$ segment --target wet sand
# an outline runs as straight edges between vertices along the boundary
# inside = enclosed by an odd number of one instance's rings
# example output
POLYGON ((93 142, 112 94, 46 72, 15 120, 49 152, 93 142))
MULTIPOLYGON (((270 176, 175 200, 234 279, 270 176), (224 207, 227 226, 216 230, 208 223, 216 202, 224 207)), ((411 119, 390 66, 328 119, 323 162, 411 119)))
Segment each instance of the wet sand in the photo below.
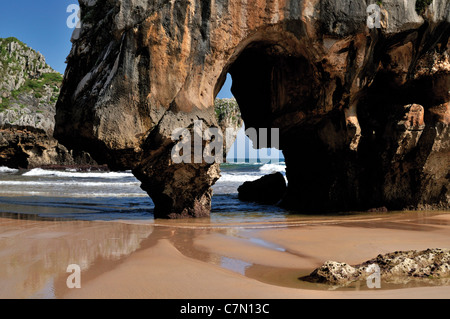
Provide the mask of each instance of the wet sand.
POLYGON ((328 287, 301 282, 297 278, 310 272, 327 260, 357 264, 384 253, 401 250, 436 248, 450 248, 450 213, 409 213, 297 218, 287 219, 283 222, 239 223, 214 223, 208 220, 182 221, 158 221, 148 220, 128 222, 79 221, 42 219, 35 216, 2 214, 0 223, 0 298, 155 298, 188 299, 217 298, 248 299, 349 298, 450 298, 450 286, 424 287, 383 287, 374 291, 359 284, 350 288, 334 290, 328 287), (81 269, 81 289, 69 289, 66 284, 67 268, 71 264, 79 264, 81 269))

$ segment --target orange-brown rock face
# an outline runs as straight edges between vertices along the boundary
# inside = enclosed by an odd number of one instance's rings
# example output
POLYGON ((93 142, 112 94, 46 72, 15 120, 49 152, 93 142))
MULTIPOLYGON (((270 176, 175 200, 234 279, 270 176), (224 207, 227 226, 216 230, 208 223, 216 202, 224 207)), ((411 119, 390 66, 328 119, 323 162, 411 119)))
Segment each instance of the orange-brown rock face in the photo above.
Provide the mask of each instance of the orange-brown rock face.
POLYGON ((213 108, 215 98, 229 73, 233 79, 233 92, 239 104, 246 127, 281 129, 280 146, 286 157, 289 185, 284 201, 285 206, 304 212, 364 209, 383 206, 393 209, 431 207, 450 208, 449 133, 447 117, 440 109, 450 101, 449 35, 450 31, 450 2, 435 0, 420 17, 412 1, 384 0, 380 13, 380 29, 367 27, 367 7, 374 1, 326 0, 196 0, 176 1, 120 0, 80 0, 82 28, 75 31, 62 91, 57 107, 55 136, 65 145, 90 152, 99 162, 108 163, 112 169, 132 169, 156 204, 155 217, 201 217, 210 214, 211 187, 219 177, 219 164, 203 162, 194 164, 175 164, 170 155, 175 143, 171 138, 174 129, 186 127, 193 132, 195 121, 201 121, 204 128, 217 126, 213 108))

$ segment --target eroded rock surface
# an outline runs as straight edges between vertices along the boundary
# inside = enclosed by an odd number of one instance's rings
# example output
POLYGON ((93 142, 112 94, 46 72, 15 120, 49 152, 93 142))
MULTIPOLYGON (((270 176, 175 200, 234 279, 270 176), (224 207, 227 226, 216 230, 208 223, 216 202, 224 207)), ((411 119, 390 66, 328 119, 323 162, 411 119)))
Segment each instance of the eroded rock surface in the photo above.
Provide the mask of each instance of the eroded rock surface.
POLYGON ((379 271, 380 279, 389 283, 405 284, 412 280, 419 279, 425 280, 429 283, 434 283, 437 285, 450 282, 450 249, 428 249, 423 251, 399 251, 378 256, 359 265, 353 266, 343 263, 332 261, 327 261, 320 267, 314 270, 309 276, 301 278, 303 280, 331 285, 344 286, 359 280, 365 280, 377 270, 372 265, 377 265, 379 271))
POLYGON ((283 203, 287 207, 304 212, 366 209, 385 206, 390 209, 450 208, 450 156, 448 114, 450 67, 449 62, 450 2, 435 0, 417 13, 414 1, 384 0, 381 9, 381 29, 367 27, 367 7, 375 1, 294 0, 214 1, 80 0, 82 26, 74 32, 72 48, 57 109, 55 135, 65 146, 88 151, 99 161, 115 169, 132 169, 156 204, 157 217, 207 216, 210 208, 211 186, 219 178, 219 165, 204 162, 195 164, 174 164, 169 154, 175 143, 171 138, 174 129, 181 127, 192 129, 195 121, 201 121, 204 128, 219 127, 214 112, 214 101, 229 72, 233 79, 232 91, 239 105, 246 128, 280 128, 280 147, 285 154, 289 186, 283 203))
POLYGON ((74 152, 59 144, 57 140, 48 135, 45 131, 33 127, 7 126, 0 126, 0 166, 4 166, 14 168, 25 168, 29 169, 39 167, 62 166, 77 166, 81 165, 96 166, 96 162, 86 152, 74 152))

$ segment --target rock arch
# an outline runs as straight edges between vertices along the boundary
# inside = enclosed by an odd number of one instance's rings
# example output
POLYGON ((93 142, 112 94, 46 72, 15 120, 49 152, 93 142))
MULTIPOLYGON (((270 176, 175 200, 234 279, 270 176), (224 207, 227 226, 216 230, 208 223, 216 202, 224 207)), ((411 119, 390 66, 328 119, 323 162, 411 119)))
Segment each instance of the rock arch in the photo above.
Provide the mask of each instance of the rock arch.
POLYGON ((431 207, 448 209, 450 196, 449 129, 449 60, 450 5, 434 1, 421 17, 415 12, 413 3, 394 0, 383 0, 382 29, 368 29, 366 23, 368 1, 295 0, 207 1, 80 0, 82 27, 74 32, 71 51, 57 108, 55 135, 64 145, 90 152, 99 163, 106 163, 113 169, 131 169, 156 204, 155 217, 173 218, 209 216, 212 186, 220 175, 219 164, 175 164, 171 161, 172 133, 177 126, 193 129, 195 121, 200 121, 205 128, 217 126, 212 105, 228 71, 233 75, 233 88, 247 126, 262 127, 279 127, 281 131, 281 146, 286 158, 289 187, 283 203, 288 207, 306 212, 362 209, 384 206, 394 209, 431 207), (374 99, 387 88, 407 98, 390 101, 388 93, 381 99, 374 99), (375 101, 383 103, 382 112, 375 101), (407 92, 416 92, 412 100, 407 92))

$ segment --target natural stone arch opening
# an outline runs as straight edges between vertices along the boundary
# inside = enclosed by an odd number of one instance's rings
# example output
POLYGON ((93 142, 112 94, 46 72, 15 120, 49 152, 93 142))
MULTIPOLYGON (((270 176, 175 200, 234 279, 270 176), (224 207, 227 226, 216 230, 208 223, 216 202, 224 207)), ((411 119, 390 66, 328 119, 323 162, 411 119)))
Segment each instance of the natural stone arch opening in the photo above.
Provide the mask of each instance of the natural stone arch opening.
MULTIPOLYGON (((253 128, 257 131, 261 128, 267 129, 270 135, 270 128, 277 128, 282 132, 281 145, 288 145, 284 142, 290 123, 286 119, 286 112, 298 114, 303 109, 311 108, 314 102, 314 94, 318 94, 311 78, 314 74, 314 68, 297 48, 298 44, 290 44, 286 41, 280 42, 271 39, 274 38, 287 39, 285 34, 270 33, 266 40, 261 40, 262 36, 258 36, 256 40, 249 42, 249 40, 244 41, 245 47, 238 46, 237 53, 233 55, 229 62, 225 67, 216 84, 215 92, 216 96, 224 84, 228 74, 232 77, 231 91, 239 106, 246 128, 253 128)), ((255 147, 261 142, 257 139, 252 141, 255 147)), ((270 148, 271 139, 269 135, 267 144, 270 148)))
MULTIPOLYGON (((216 92, 220 90, 227 73, 231 75, 233 80, 231 90, 239 105, 246 128, 267 129, 276 128, 280 130, 279 148, 283 151, 287 166, 287 177, 289 181, 289 189, 284 200, 284 205, 295 210, 322 211, 333 206, 329 197, 330 185, 335 181, 330 178, 336 170, 327 145, 321 140, 326 130, 336 131, 345 129, 345 118, 342 112, 332 112, 327 116, 321 117, 320 110, 316 116, 309 115, 320 109, 326 98, 326 90, 329 80, 321 78, 320 71, 307 57, 309 53, 296 41, 285 41, 290 38, 283 34, 270 33, 266 40, 258 39, 247 43, 225 68, 219 79, 216 92), (277 42, 277 38, 286 40, 277 42), (295 202, 290 201, 295 197, 295 202)), ((344 91, 337 78, 331 102, 338 106, 343 96, 344 91)), ((345 137, 340 134, 333 143, 345 142, 345 137)), ((259 139, 252 140, 254 146, 259 147, 259 139)), ((268 140, 270 146, 271 139, 269 135, 268 140)))

